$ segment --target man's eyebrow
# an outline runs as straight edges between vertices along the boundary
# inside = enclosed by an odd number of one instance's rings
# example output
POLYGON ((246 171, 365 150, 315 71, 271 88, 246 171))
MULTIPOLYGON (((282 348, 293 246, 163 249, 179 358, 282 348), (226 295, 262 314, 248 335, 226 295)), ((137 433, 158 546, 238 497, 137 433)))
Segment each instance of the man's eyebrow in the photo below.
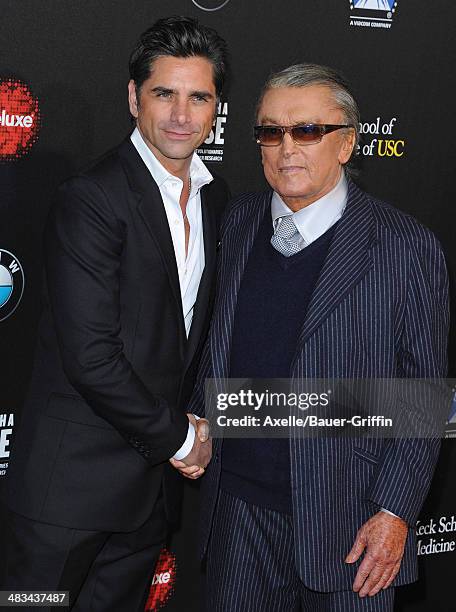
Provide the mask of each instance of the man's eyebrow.
POLYGON ((190 97, 195 96, 205 98, 211 100, 209 99, 214 99, 214 98, 213 94, 209 91, 201 90, 196 90, 190 93, 190 97))
MULTIPOLYGON (((279 126, 282 124, 275 119, 268 116, 266 116, 261 118, 261 125, 270 125, 279 126)), ((301 119, 303 120, 298 120, 294 122, 291 125, 295 126, 308 124, 312 124, 319 123, 319 120, 313 119, 315 120, 309 119, 301 119)))
MULTIPOLYGON (((204 98, 208 100, 214 99, 214 95, 210 91, 202 90, 195 90, 190 92, 189 97, 195 97, 193 96, 204 98)), ((154 93, 177 94, 176 90, 162 86, 157 86, 150 90, 154 93)))
POLYGON ((151 91, 155 93, 166 93, 170 94, 175 93, 175 90, 161 86, 155 86, 151 91))
POLYGON ((279 125, 279 123, 274 119, 270 117, 266 116, 261 118, 261 124, 266 125, 279 125))

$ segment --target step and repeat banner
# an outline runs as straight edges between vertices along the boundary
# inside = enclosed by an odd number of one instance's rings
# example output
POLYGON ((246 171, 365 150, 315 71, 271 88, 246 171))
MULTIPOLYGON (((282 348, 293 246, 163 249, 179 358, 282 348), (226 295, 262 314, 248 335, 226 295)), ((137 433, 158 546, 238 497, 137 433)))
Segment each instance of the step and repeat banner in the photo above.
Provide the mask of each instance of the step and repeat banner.
MULTIPOLYGON (((456 201, 453 70, 456 57, 454 35, 456 4, 443 0, 411 2, 404 0, 166 0, 1 0, 0 5, 0 372, 0 484, 8 469, 8 461, 30 373, 40 304, 42 231, 55 187, 64 179, 119 142, 132 130, 127 103, 128 57, 137 36, 159 17, 178 14, 191 16, 217 29, 230 45, 232 68, 230 83, 218 107, 213 130, 199 152, 210 169, 226 178, 233 194, 264 188, 259 153, 251 135, 256 97, 269 72, 304 60, 341 69, 351 84, 362 113, 357 182, 369 192, 411 214, 433 230, 444 247, 453 284, 456 267, 456 201)), ((420 583, 399 589, 396 609, 405 612, 456 610, 456 596, 452 582, 456 560, 456 442, 456 415, 449 415, 447 432, 431 492, 417 526, 420 583)), ((187 484, 183 526, 162 552, 153 577, 147 610, 198 612, 201 605, 201 576, 195 553, 197 539, 198 483, 187 484)), ((456 374, 453 331, 450 348, 452 377, 456 374)), ((0 513, 0 538, 5 537, 4 513, 0 513)))

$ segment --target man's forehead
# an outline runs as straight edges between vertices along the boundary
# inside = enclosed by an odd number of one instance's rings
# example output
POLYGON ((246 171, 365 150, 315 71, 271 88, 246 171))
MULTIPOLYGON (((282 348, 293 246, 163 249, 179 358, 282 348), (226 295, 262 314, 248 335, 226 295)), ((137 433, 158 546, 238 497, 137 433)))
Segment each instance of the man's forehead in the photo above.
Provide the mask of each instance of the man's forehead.
POLYGON ((283 120, 288 124, 323 122, 327 115, 341 112, 334 98, 333 93, 329 87, 320 84, 301 87, 288 87, 272 88, 266 91, 260 106, 257 119, 263 124, 274 123, 283 120))
POLYGON ((334 106, 334 98, 333 93, 328 86, 317 84, 319 85, 309 85, 301 87, 281 87, 268 89, 265 93, 262 100, 261 109, 274 106, 301 106, 305 107, 313 105, 334 106))
POLYGON ((207 86, 215 89, 213 64, 207 58, 198 56, 184 57, 164 56, 160 56, 151 62, 149 70, 149 82, 159 81, 185 85, 190 81, 192 82, 199 81, 207 86))

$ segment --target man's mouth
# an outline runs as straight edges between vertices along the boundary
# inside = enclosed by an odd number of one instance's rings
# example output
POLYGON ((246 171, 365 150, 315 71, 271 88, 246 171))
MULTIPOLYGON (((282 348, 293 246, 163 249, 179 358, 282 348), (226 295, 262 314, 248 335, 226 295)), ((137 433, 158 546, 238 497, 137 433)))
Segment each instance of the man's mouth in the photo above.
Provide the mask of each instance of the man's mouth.
POLYGON ((193 132, 187 132, 172 130, 164 130, 165 133, 169 139, 176 140, 186 140, 190 138, 193 134, 193 132))
POLYGON ((283 167, 279 167, 278 171, 283 174, 292 174, 297 173, 305 169, 301 166, 281 166, 283 167))

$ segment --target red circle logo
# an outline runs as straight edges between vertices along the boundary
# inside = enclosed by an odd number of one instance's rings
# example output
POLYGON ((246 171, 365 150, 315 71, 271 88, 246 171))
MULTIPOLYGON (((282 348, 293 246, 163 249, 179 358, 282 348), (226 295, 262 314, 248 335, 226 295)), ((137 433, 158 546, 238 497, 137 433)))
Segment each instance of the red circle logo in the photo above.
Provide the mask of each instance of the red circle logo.
POLYGON ((145 612, 156 612, 162 609, 166 604, 174 591, 176 576, 176 559, 175 555, 164 548, 161 552, 156 566, 147 602, 145 608, 145 612))
POLYGON ((37 139, 40 125, 40 114, 38 101, 31 92, 27 84, 17 79, 0 80, 0 161, 13 161, 28 153, 37 139))

